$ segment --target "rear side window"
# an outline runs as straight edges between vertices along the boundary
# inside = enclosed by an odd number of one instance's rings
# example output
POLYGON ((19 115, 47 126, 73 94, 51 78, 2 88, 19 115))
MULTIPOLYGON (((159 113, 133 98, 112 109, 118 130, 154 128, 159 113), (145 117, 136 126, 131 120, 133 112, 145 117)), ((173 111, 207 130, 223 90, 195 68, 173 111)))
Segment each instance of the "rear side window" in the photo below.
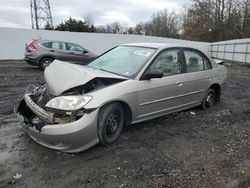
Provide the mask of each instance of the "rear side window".
POLYGON ((198 51, 194 50, 189 50, 185 49, 184 52, 186 63, 187 72, 194 72, 206 70, 211 69, 211 65, 208 59, 200 53, 198 51))
POLYGON ((40 43, 40 45, 46 48, 52 48, 52 42, 43 42, 45 43, 40 43))
POLYGON ((64 42, 54 42, 53 41, 52 46, 53 49, 66 50, 66 46, 64 42))

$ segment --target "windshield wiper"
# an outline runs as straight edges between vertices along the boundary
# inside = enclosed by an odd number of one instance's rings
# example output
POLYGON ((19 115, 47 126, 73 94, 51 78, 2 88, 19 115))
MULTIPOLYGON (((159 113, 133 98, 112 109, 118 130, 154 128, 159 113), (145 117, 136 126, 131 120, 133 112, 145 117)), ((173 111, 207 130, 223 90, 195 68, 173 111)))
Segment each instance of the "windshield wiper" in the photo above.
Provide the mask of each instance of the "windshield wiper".
POLYGON ((117 73, 110 71, 100 68, 96 68, 102 71, 106 72, 120 76, 124 77, 129 78, 129 76, 117 73))
POLYGON ((87 65, 88 67, 92 67, 91 68, 100 70, 106 72, 120 76, 127 78, 131 78, 127 75, 125 75, 117 73, 110 71, 109 71, 105 69, 95 67, 87 65))

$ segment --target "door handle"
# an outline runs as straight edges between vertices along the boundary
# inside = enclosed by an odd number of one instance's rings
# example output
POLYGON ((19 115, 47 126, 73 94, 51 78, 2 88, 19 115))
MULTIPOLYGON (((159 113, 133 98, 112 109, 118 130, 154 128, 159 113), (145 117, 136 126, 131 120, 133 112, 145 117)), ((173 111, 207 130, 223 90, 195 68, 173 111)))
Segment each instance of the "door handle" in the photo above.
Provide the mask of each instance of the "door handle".
POLYGON ((181 81, 177 81, 176 84, 176 85, 181 86, 182 86, 182 82, 181 81))
POLYGON ((55 52, 55 50, 50 50, 50 52, 55 52))

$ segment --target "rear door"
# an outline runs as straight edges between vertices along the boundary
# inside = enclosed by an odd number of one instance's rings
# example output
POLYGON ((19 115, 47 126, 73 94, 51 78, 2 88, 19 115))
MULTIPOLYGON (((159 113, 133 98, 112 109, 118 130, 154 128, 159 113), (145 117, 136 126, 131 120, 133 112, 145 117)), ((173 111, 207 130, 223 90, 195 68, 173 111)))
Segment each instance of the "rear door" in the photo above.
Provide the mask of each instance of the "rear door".
POLYGON ((185 74, 183 74, 183 85, 185 85, 186 93, 189 95, 186 95, 185 100, 187 101, 200 103, 202 100, 207 89, 208 89, 213 78, 212 73, 212 68, 211 63, 207 57, 201 52, 197 50, 190 48, 184 48, 183 51, 185 63, 185 74))

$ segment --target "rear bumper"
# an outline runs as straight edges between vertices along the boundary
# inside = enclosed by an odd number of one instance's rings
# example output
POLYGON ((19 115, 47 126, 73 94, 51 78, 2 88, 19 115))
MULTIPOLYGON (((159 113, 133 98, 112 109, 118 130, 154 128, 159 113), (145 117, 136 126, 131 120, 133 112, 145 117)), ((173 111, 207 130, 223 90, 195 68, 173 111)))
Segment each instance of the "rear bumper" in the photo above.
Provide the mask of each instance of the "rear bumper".
POLYGON ((26 97, 25 103, 24 101, 14 110, 25 132, 27 132, 30 137, 36 142, 46 147, 57 150, 65 152, 69 152, 71 153, 83 151, 97 144, 99 141, 97 133, 97 123, 98 109, 95 110, 88 114, 84 114, 81 118, 75 121, 69 123, 59 124, 54 124, 48 123, 43 119, 47 116, 45 112, 45 114, 41 114, 41 109, 38 109, 36 104, 32 104, 26 97), (30 117, 30 113, 26 115, 25 113, 21 112, 19 106, 24 104, 45 124, 40 131, 36 129, 34 125, 29 121, 26 120, 30 117))
POLYGON ((35 58, 32 53, 28 53, 28 52, 24 54, 24 60, 29 64, 35 66, 39 66, 39 60, 36 56, 35 58))
POLYGON ((29 64, 35 66, 39 66, 39 63, 38 63, 27 58, 23 59, 29 64))

